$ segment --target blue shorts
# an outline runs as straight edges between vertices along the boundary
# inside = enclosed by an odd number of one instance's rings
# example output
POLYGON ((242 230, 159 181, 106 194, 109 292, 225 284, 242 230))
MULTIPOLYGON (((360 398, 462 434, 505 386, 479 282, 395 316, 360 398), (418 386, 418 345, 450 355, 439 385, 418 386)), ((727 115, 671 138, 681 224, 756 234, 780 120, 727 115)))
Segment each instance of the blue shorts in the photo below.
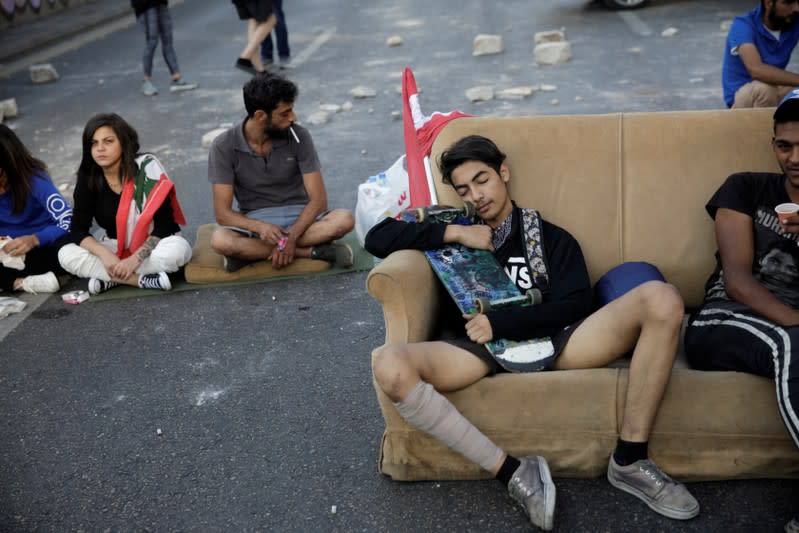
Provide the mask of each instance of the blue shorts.
MULTIPOLYGON (((294 205, 279 206, 252 210, 244 214, 246 217, 279 226, 285 230, 294 224, 304 208, 305 204, 296 204, 294 205)), ((260 236, 253 232, 245 229, 231 226, 226 226, 226 228, 251 237, 256 238, 260 236)), ((320 220, 329 213, 329 209, 321 213, 316 217, 316 221, 320 220)))

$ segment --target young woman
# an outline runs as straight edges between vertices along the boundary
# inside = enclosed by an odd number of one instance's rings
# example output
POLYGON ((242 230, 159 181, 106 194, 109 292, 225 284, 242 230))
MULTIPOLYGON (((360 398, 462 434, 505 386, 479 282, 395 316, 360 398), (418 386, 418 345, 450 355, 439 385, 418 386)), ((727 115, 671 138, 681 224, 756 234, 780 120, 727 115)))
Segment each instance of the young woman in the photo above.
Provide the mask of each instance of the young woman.
POLYGON ((33 157, 13 131, 0 123, 0 288, 4 291, 18 290, 33 293, 51 293, 60 289, 56 275, 63 273, 58 261, 58 248, 67 242, 72 214, 72 209, 48 176, 44 163, 33 157))
POLYGON ((168 6, 168 0, 130 0, 138 22, 145 33, 145 47, 143 53, 143 66, 144 76, 142 91, 145 96, 155 96, 158 92, 152 81, 152 71, 154 54, 160 37, 163 56, 171 74, 170 92, 175 92, 195 89, 198 85, 185 80, 181 74, 173 44, 171 15, 168 6))
POLYGON ((97 294, 121 284, 153 289, 171 290, 168 274, 176 271, 188 262, 191 256, 190 244, 177 234, 185 220, 176 197, 174 185, 155 156, 147 153, 139 154, 138 134, 126 121, 116 114, 99 114, 88 120, 83 133, 83 151, 74 194, 75 206, 71 234, 72 243, 61 248, 58 259, 65 270, 79 277, 89 278, 88 291, 97 294), (93 221, 105 231, 105 236, 99 241, 89 232, 93 221))

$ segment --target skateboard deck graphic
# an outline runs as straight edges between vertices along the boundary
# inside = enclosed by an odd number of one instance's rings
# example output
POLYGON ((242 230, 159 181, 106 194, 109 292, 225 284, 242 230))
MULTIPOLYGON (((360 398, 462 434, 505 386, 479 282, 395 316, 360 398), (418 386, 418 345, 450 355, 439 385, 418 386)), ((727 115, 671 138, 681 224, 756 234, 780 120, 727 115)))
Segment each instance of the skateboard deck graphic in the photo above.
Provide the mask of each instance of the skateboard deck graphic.
MULTIPOLYGON (((541 292, 535 289, 522 294, 490 251, 468 248, 459 244, 449 244, 441 248, 424 252, 428 261, 461 312, 473 314, 513 305, 533 305, 541 302, 541 292)), ((551 361, 554 356, 554 347, 549 337, 521 341, 501 339, 488 342, 485 346, 498 362, 508 371, 525 372, 543 370, 551 361)), ((452 208, 447 209, 440 206, 410 210, 403 215, 403 220, 410 220, 412 216, 418 221, 429 219, 450 223, 470 223, 466 217, 474 213, 473 208, 468 203, 466 208, 459 210, 452 208)))

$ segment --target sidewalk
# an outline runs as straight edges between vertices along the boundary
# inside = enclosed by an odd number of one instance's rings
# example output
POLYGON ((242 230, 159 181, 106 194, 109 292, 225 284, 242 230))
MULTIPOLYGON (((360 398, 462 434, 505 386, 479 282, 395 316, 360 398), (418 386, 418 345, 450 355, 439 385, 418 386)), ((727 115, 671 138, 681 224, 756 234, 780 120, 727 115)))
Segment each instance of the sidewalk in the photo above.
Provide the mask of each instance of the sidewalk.
POLYGON ((4 29, 0 34, 0 65, 16 60, 25 55, 39 51, 56 43, 75 36, 87 30, 100 26, 106 22, 126 16, 133 17, 133 11, 128 0, 100 0, 96 2, 83 4, 72 8, 65 9, 61 12, 47 17, 4 29))

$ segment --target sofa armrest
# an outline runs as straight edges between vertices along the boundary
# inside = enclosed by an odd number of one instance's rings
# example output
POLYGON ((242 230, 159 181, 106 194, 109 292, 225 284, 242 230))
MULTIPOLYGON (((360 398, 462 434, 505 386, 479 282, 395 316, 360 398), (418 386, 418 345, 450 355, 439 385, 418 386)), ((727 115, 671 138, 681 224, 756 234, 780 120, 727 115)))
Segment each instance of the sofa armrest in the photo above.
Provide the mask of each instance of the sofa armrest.
POLYGON ((385 344, 409 343, 431 340, 436 323, 439 307, 439 291, 436 285, 436 278, 422 252, 414 250, 402 250, 393 253, 371 270, 366 282, 366 286, 368 293, 382 304, 386 331, 385 344))

